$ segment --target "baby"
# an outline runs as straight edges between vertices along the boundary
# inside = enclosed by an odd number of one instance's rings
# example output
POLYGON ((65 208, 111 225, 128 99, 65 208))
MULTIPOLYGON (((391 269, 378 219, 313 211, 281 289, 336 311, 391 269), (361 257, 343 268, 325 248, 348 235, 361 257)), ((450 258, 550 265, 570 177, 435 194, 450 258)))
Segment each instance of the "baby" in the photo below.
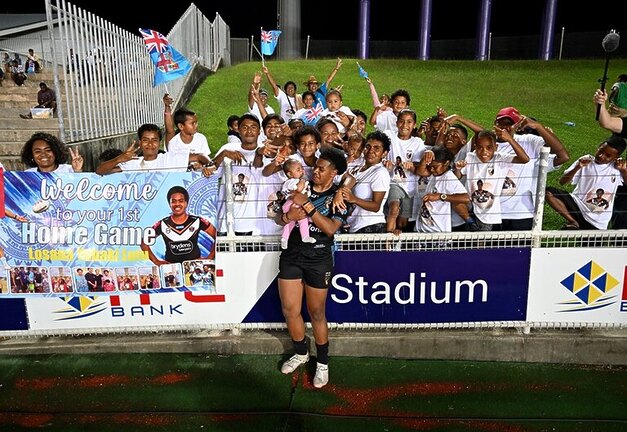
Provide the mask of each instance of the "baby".
MULTIPOLYGON (((288 178, 283 184, 281 190, 284 196, 291 196, 293 192, 300 192, 305 194, 309 194, 308 187, 308 182, 305 178, 305 173, 302 165, 297 159, 287 159, 283 165, 284 172, 288 178)), ((281 249, 287 249, 289 236, 298 221, 302 241, 306 243, 315 243, 317 240, 309 235, 309 219, 306 217, 297 221, 290 221, 284 226, 281 239, 281 249)), ((286 214, 294 204, 291 198, 288 198, 286 202, 282 205, 283 214, 286 214)))
POLYGON ((323 118, 327 117, 333 121, 337 125, 339 134, 343 136, 346 132, 347 125, 342 123, 342 117, 348 118, 348 126, 354 121, 355 116, 348 106, 343 105, 343 101, 341 93, 337 90, 330 90, 326 96, 327 108, 321 112, 320 117, 323 118))

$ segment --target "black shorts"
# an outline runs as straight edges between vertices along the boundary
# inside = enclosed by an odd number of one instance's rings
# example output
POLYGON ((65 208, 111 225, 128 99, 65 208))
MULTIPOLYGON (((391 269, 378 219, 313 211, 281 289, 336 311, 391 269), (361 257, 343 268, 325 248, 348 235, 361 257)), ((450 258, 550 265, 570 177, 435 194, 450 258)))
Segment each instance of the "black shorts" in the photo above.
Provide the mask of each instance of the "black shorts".
POLYGON ((553 187, 547 187, 546 191, 551 193, 555 198, 559 200, 564 204, 567 209, 569 213, 577 222, 579 229, 586 230, 594 230, 598 229, 588 222, 583 216, 577 204, 570 193, 568 191, 553 187))
POLYGON ((327 289, 331 279, 334 264, 331 248, 328 244, 324 246, 313 244, 306 247, 290 247, 282 252, 280 256, 278 278, 286 280, 295 280, 299 279, 303 280, 306 285, 314 288, 327 289))

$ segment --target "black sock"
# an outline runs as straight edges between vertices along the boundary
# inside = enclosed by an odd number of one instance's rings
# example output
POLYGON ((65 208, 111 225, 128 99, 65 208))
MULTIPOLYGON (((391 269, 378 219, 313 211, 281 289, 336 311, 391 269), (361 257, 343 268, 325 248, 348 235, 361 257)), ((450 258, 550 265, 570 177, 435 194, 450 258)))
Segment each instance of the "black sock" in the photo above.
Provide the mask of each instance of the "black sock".
POLYGON ((303 355, 307 354, 307 349, 306 338, 302 338, 304 339, 301 341, 296 341, 292 340, 296 354, 303 355))
POLYGON ((326 343, 322 345, 320 345, 316 343, 317 361, 319 363, 324 364, 328 364, 328 356, 329 342, 326 343))

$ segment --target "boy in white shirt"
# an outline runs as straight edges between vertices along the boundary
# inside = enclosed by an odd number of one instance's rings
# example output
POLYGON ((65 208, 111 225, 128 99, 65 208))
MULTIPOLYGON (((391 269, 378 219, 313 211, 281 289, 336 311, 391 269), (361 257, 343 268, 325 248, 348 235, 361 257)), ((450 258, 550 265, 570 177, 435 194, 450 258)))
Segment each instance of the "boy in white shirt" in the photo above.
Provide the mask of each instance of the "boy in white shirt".
POLYGON ((417 193, 417 183, 419 178, 416 174, 416 168, 423 155, 425 148, 424 142, 421 138, 412 136, 412 132, 416 124, 416 113, 408 108, 399 112, 397 122, 397 132, 389 130, 383 132, 390 138, 391 146, 384 164, 390 173, 391 180, 389 194, 385 205, 386 221, 386 231, 398 234, 406 228, 409 220, 412 216, 413 200, 417 193))
POLYGON ((395 132, 397 131, 397 127, 396 123, 398 114, 403 110, 409 108, 411 99, 409 93, 403 89, 398 89, 390 96, 390 102, 391 110, 387 109, 385 105, 380 105, 374 109, 369 122, 378 130, 385 131, 390 130, 395 132))
POLYGON ((164 121, 166 133, 165 139, 166 149, 167 152, 183 152, 187 154, 201 154, 208 158, 211 153, 206 137, 202 133, 198 132, 198 120, 197 116, 194 112, 184 108, 178 110, 172 115, 171 110, 172 98, 166 93, 163 98, 164 104, 164 121), (179 131, 177 134, 175 128, 175 126, 179 131))
POLYGON ((553 187, 546 187, 546 201, 554 209, 568 222, 563 229, 577 230, 582 229, 606 229, 612 214, 616 189, 627 181, 627 163, 620 156, 624 151, 627 145, 624 139, 616 135, 612 135, 599 146, 594 156, 590 155, 583 155, 566 170, 560 179, 560 184, 573 183, 576 187, 572 193, 553 187))
POLYGON ((417 174, 428 178, 428 182, 417 217, 416 232, 452 232, 451 215, 452 204, 466 204, 470 202, 470 197, 463 185, 450 168, 454 158, 453 153, 441 146, 436 146, 431 150, 426 150, 417 168, 417 174))
POLYGON ((480 131, 476 136, 475 150, 466 154, 466 160, 455 163, 455 173, 459 179, 466 174, 466 188, 470 195, 477 224, 480 231, 491 231, 495 225, 500 225, 502 220, 501 201, 500 197, 507 171, 507 163, 525 164, 529 161, 529 157, 508 131, 495 126, 495 132, 488 130, 480 131), (507 155, 497 151, 497 137, 509 143, 513 150, 513 154, 507 155))
POLYGON ((155 171, 186 172, 190 163, 202 165, 208 164, 209 160, 207 157, 201 154, 194 154, 182 152, 175 152, 159 153, 159 149, 161 144, 162 134, 161 130, 156 124, 143 124, 138 130, 139 145, 135 141, 128 147, 126 151, 109 160, 103 161, 96 169, 96 173, 101 175, 123 171, 155 171), (137 155, 141 149, 142 156, 137 155))

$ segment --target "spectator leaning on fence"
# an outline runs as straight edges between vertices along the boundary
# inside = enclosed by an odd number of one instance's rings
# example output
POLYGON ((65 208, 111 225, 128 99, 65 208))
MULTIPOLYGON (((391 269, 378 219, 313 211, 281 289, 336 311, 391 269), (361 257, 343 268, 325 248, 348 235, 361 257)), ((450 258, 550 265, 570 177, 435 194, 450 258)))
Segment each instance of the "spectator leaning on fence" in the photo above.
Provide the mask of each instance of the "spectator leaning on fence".
MULTIPOLYGON (((223 162, 226 157, 234 162, 231 167, 233 181, 232 196, 234 201, 233 210, 235 235, 260 235, 262 221, 258 220, 258 198, 261 169, 254 168, 252 164, 255 158, 261 129, 259 120, 255 115, 248 113, 239 117, 238 128, 242 143, 226 143, 219 149, 214 160, 215 165, 218 169, 215 174, 219 176, 223 176, 225 168, 223 162)), ((218 216, 220 223, 218 231, 222 233, 226 232, 225 206, 221 206, 218 216)), ((219 190, 219 202, 225 202, 226 190, 224 183, 227 175, 224 175, 222 184, 219 190)))
POLYGON ((381 162, 385 159, 390 149, 390 140, 388 136, 379 130, 369 134, 365 140, 363 163, 352 168, 350 172, 344 175, 351 175, 355 180, 355 185, 351 188, 342 185, 340 189, 344 201, 355 206, 347 219, 350 233, 385 233, 386 223, 383 206, 390 187, 390 174, 381 162))
POLYGON ((416 232, 452 232, 451 220, 452 208, 459 205, 465 207, 470 201, 469 195, 463 185, 450 168, 453 163, 454 156, 447 148, 440 146, 436 146, 431 150, 425 151, 422 158, 417 167, 417 174, 423 177, 427 177, 428 181, 425 192, 422 196, 416 221, 416 232))
POLYGON ((138 130, 137 134, 139 141, 139 146, 135 140, 129 146, 123 153, 109 160, 102 162, 96 169, 96 173, 101 175, 123 171, 163 171, 165 170, 175 172, 186 171, 191 163, 197 168, 210 162, 206 156, 199 154, 192 154, 181 152, 176 152, 160 153, 159 150, 161 143, 162 135, 161 128, 154 124, 142 124, 138 130), (140 149, 142 156, 137 156, 140 149))
POLYGON ((418 178, 415 173, 416 167, 422 157, 426 146, 421 138, 411 135, 416 125, 416 113, 410 109, 403 109, 398 115, 396 131, 391 130, 383 131, 389 138, 391 143, 390 150, 387 156, 386 167, 390 173, 391 178, 390 191, 386 203, 385 209, 387 224, 386 231, 398 234, 404 230, 413 231, 413 227, 408 226, 408 221, 416 216, 412 214, 413 208, 413 200, 417 193, 418 178))
POLYGON ((529 161, 529 157, 507 130, 495 126, 495 131, 487 130, 481 131, 476 135, 475 150, 466 154, 466 160, 455 163, 455 173, 459 179, 466 174, 466 188, 470 195, 479 231, 492 231, 495 225, 500 225, 502 221, 502 215, 500 202, 500 197, 509 164, 524 164, 529 161), (506 155, 497 151, 497 137, 509 143, 513 150, 513 154, 506 155))
MULTIPOLYGON (((505 174, 506 178, 501 191, 494 192, 500 195, 502 218, 501 229, 507 231, 531 230, 535 211, 535 200, 541 150, 544 146, 548 146, 550 150, 549 163, 549 170, 553 170, 569 160, 569 154, 560 140, 550 129, 544 126, 539 122, 523 115, 514 107, 504 107, 497 113, 494 124, 499 128, 506 130, 522 148, 531 160, 524 164, 511 165, 505 174), (529 128, 538 134, 521 134, 517 132, 524 128, 529 128)), ((498 146, 498 152, 505 155, 514 155, 514 147, 503 139, 497 136, 498 146)))

